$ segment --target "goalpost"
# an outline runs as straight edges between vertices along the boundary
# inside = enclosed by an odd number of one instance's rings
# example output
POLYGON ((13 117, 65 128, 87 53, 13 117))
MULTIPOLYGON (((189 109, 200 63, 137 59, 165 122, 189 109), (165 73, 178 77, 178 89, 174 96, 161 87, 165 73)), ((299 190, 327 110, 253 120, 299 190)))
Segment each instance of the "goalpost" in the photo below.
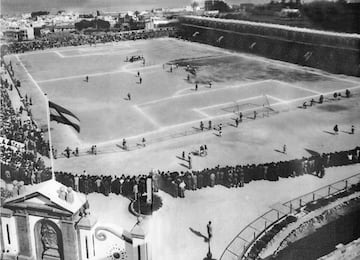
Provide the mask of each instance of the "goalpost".
POLYGON ((269 117, 270 113, 276 112, 275 111, 271 105, 269 98, 266 94, 262 94, 262 95, 255 98, 252 101, 244 102, 240 100, 235 100, 230 103, 226 107, 222 107, 221 110, 226 111, 224 112, 232 113, 238 117, 242 112, 245 117, 248 113, 251 117, 255 111, 258 116, 269 117))

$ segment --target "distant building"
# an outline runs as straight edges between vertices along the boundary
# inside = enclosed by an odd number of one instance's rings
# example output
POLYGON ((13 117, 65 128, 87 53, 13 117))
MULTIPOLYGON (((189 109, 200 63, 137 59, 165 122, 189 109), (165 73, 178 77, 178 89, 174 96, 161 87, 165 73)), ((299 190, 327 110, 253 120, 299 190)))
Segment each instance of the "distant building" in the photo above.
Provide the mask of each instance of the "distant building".
POLYGON ((35 36, 34 35, 34 29, 32 26, 29 26, 25 27, 10 27, 3 31, 3 36, 6 40, 11 41, 18 41, 33 40, 35 36))
POLYGON ((151 17, 145 20, 145 29, 148 30, 157 29, 155 28, 163 27, 177 20, 171 20, 159 17, 151 17))
POLYGON ((300 11, 298 10, 300 9, 297 9, 285 8, 281 10, 279 14, 281 18, 282 17, 300 17, 301 15, 300 11))
POLYGON ((69 32, 77 30, 75 29, 75 25, 73 24, 65 24, 63 25, 56 25, 52 27, 52 31, 55 32, 69 32))

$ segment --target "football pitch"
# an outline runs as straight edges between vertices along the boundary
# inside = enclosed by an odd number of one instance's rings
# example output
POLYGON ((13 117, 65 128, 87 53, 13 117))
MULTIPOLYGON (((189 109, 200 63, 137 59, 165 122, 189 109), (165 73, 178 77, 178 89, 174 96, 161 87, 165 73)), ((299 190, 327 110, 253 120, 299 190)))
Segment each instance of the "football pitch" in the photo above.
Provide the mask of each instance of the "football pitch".
MULTIPOLYGON (((19 79, 46 95, 48 99, 70 110, 79 117, 81 130, 79 135, 68 126, 61 126, 54 122, 51 123, 54 144, 60 150, 67 146, 87 147, 93 144, 119 144, 123 138, 139 140, 143 137, 150 138, 158 133, 183 131, 199 127, 200 120, 207 124, 209 120, 215 123, 224 120, 231 120, 241 111, 249 120, 257 110, 259 116, 267 116, 271 113, 298 106, 312 98, 317 100, 321 94, 329 96, 334 92, 344 92, 346 88, 355 91, 360 88, 358 80, 350 77, 337 76, 284 63, 264 59, 253 56, 240 54, 201 44, 182 41, 168 38, 122 42, 103 45, 74 47, 48 50, 17 55, 12 59, 20 73, 19 79), (143 56, 145 60, 130 62, 125 60, 133 56, 143 56), (84 80, 88 75, 89 81, 84 80)), ((38 97, 37 103, 42 105, 34 106, 33 113, 38 114, 41 124, 45 125, 44 105, 38 97)))

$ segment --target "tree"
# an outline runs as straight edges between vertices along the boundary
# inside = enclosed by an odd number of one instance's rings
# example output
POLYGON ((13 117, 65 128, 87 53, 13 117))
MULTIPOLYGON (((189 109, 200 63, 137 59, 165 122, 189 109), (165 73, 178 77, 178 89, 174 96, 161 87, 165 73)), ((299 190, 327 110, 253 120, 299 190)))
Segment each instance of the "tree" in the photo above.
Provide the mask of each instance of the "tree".
POLYGON ((99 30, 107 30, 110 28, 110 24, 108 21, 100 20, 102 19, 98 19, 90 21, 84 20, 79 21, 81 22, 75 23, 75 28, 79 31, 83 30, 84 29, 91 28, 95 28, 99 30))

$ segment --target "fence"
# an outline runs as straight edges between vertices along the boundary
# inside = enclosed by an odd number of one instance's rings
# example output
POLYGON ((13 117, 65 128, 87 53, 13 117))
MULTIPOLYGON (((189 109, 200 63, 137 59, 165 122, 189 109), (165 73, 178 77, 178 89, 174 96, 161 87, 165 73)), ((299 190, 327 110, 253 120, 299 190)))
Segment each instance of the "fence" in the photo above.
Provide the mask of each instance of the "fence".
POLYGON ((308 203, 316 201, 320 199, 348 189, 352 184, 356 184, 360 182, 360 172, 350 177, 325 186, 306 194, 288 201, 282 204, 281 203, 273 205, 271 209, 253 221, 240 231, 225 249, 220 258, 222 260, 235 260, 246 259, 248 251, 257 240, 259 238, 271 227, 280 220, 284 218, 289 214, 295 212, 308 203))

